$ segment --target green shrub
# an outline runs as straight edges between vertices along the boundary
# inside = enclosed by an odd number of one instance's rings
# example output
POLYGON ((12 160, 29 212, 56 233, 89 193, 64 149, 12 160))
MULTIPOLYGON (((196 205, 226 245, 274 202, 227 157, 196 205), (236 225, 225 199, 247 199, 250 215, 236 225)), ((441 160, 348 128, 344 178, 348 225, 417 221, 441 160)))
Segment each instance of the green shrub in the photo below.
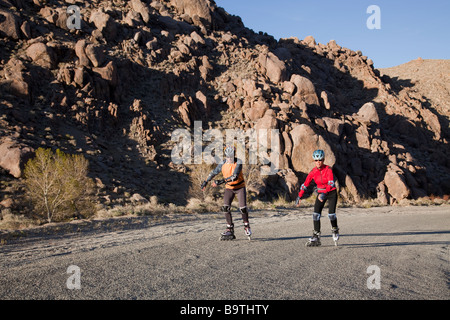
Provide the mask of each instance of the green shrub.
POLYGON ((43 217, 49 222, 56 221, 62 221, 74 216, 88 217, 94 213, 93 195, 94 187, 93 181, 87 176, 88 172, 88 161, 81 155, 74 155, 66 154, 58 149, 54 154, 51 149, 39 148, 36 152, 35 157, 27 162, 24 171, 24 180, 26 196, 30 199, 36 212, 43 217))

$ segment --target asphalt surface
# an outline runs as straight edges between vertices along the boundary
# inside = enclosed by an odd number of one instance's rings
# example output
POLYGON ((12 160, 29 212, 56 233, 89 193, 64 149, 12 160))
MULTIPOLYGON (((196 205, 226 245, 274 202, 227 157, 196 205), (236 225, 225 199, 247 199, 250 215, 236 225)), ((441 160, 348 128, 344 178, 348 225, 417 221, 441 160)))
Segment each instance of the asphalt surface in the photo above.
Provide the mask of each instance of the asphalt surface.
POLYGON ((112 299, 133 300, 301 300, 305 299, 360 300, 373 299, 380 300, 401 299, 448 300, 450 296, 450 205, 426 207, 339 208, 337 213, 341 236, 338 247, 334 245, 327 216, 322 217, 322 247, 311 248, 304 246, 312 232, 311 208, 250 213, 253 236, 251 242, 245 237, 240 216, 234 213, 237 240, 219 242, 219 235, 224 229, 224 219, 218 214, 205 214, 182 221, 143 224, 139 227, 84 231, 81 226, 76 232, 54 233, 42 230, 41 234, 3 239, 0 248, 0 299, 51 300, 79 299, 84 300, 112 299))

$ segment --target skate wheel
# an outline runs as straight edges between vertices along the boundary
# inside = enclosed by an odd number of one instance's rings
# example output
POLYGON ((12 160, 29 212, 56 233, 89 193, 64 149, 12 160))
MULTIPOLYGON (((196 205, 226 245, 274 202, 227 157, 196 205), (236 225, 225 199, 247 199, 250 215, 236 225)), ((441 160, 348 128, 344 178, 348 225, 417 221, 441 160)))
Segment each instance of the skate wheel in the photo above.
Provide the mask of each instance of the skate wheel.
POLYGON ((235 236, 229 237, 225 237, 221 236, 220 239, 222 241, 230 241, 232 240, 237 238, 235 236))

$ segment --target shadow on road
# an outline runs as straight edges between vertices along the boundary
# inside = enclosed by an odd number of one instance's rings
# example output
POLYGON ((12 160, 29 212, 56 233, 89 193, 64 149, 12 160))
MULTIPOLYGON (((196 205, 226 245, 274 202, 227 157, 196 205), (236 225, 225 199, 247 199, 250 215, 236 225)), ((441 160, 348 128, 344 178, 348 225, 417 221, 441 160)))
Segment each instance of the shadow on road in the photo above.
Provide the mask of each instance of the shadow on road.
MULTIPOLYGON (((388 242, 384 242, 352 243, 343 243, 339 246, 352 247, 379 247, 400 246, 423 245, 449 245, 450 241, 400 241, 398 242, 392 241, 388 242)), ((373 233, 351 234, 344 234, 343 237, 370 237, 389 236, 393 237, 400 236, 408 236, 427 235, 431 235, 450 234, 450 230, 442 230, 440 231, 413 231, 405 232, 383 233, 373 233)))
POLYGON ((344 247, 358 248, 375 247, 382 247, 399 246, 403 246, 424 245, 447 245, 450 243, 447 241, 420 241, 418 242, 389 242, 381 243, 383 242, 375 243, 361 243, 341 244, 340 242, 339 246, 344 247))
MULTIPOLYGON (((394 237, 399 236, 431 235, 450 234, 450 230, 443 230, 441 231, 413 231, 405 232, 383 233, 372 233, 350 234, 341 234, 341 239, 339 242, 339 247, 382 247, 397 246, 420 245, 449 245, 450 241, 405 241, 393 242, 395 241, 387 242, 378 242, 356 243, 349 243, 346 238, 351 237, 368 237, 369 239, 373 237, 386 236, 394 237)), ((282 237, 260 238, 255 238, 251 241, 288 241, 293 240, 308 239, 310 236, 295 236, 291 237, 282 237)), ((331 238, 331 235, 322 235, 321 238, 331 238)))
POLYGON ((308 236, 300 236, 296 237, 281 237, 263 238, 252 238, 252 242, 253 240, 258 241, 287 241, 292 240, 307 239, 310 237, 308 236))
POLYGON ((411 231, 403 232, 383 233, 372 233, 352 234, 342 234, 347 237, 352 236, 405 236, 418 235, 422 235, 431 234, 429 235, 436 234, 450 234, 450 230, 443 230, 441 231, 411 231))

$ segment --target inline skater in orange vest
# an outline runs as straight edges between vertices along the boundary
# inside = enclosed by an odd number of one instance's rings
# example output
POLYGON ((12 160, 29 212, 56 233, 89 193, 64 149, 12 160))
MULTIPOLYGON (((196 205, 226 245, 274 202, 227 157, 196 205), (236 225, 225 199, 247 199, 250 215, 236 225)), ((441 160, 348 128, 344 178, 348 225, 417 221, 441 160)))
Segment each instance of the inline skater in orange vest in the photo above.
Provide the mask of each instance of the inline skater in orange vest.
POLYGON ((212 181, 212 187, 225 183, 224 204, 222 207, 222 212, 224 213, 227 224, 227 228, 221 235, 221 240, 230 240, 235 239, 234 228, 231 211, 231 204, 235 196, 237 196, 239 204, 239 209, 243 219, 245 235, 250 239, 252 233, 249 224, 249 215, 247 206, 245 182, 242 170, 242 161, 236 157, 236 148, 233 146, 226 146, 224 150, 225 158, 222 162, 217 165, 215 169, 211 172, 201 186, 202 190, 206 187, 207 183, 212 180, 215 176, 221 172, 223 176, 223 179, 212 181))

